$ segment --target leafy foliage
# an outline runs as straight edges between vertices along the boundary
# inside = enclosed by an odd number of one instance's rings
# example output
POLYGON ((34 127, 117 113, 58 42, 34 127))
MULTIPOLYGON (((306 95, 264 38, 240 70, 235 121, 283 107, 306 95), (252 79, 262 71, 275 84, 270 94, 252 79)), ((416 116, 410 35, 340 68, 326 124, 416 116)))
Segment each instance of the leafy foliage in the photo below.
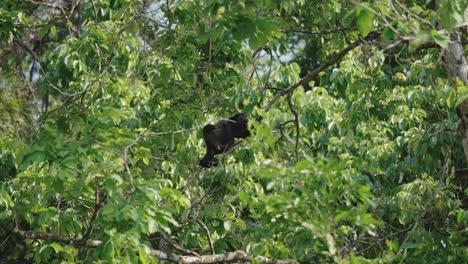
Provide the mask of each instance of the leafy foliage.
POLYGON ((152 249, 175 253, 208 255, 241 249, 253 255, 310 262, 426 262, 461 263, 467 258, 466 243, 466 163, 457 130, 456 108, 466 97, 466 84, 452 89, 440 58, 441 50, 448 47, 450 32, 465 31, 467 2, 442 0, 439 7, 425 1, 390 2, 324 1, 160 1, 108 0, 57 2, 53 5, 45 2, 11 0, 0 3, 0 72, 3 80, 0 85, 0 192, 0 255, 9 262, 126 262, 158 263, 157 258, 148 252, 152 249), (222 159, 219 167, 203 170, 196 165, 204 150, 201 132, 203 125, 243 111, 255 128, 243 146, 222 159), (44 233, 86 241, 102 241, 97 247, 80 246, 53 239, 30 239, 16 230, 44 233), (334 58, 338 60, 320 72, 312 71, 334 58), (265 117, 261 124, 253 121, 258 114, 265 117), (305 78, 310 81, 296 85, 305 78))

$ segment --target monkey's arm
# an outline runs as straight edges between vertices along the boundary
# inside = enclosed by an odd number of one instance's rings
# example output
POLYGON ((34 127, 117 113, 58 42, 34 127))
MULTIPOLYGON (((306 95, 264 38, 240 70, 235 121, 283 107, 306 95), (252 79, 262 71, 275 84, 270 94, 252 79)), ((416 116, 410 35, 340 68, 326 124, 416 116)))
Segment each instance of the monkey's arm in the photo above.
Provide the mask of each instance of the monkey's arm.
POLYGON ((214 155, 215 153, 213 149, 207 146, 207 150, 205 156, 199 161, 199 165, 206 168, 210 168, 212 166, 217 166, 218 164, 218 159, 214 158, 214 155))

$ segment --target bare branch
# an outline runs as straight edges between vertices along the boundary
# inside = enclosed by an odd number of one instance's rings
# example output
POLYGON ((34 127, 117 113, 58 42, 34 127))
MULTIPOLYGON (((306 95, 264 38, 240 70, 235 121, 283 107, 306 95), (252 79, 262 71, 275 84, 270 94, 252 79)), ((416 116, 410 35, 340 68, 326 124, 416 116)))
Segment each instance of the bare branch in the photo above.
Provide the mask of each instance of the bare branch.
POLYGON ((348 31, 354 30, 353 28, 349 27, 342 27, 338 28, 325 30, 314 31, 306 29, 300 28, 302 29, 289 29, 281 30, 282 33, 299 33, 317 35, 322 35, 348 31))
POLYGON ((196 221, 204 230, 207 237, 212 254, 215 255, 215 252, 213 244, 211 238, 210 232, 208 228, 201 220, 197 219, 196 220, 196 221))

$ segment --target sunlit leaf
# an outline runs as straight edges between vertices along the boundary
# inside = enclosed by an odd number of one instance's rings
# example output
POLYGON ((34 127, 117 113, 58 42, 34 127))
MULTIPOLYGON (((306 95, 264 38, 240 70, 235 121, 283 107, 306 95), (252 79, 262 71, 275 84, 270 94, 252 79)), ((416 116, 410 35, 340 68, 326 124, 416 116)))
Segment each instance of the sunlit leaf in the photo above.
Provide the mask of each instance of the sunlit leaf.
POLYGON ((363 7, 359 7, 357 10, 357 21, 356 21, 359 32, 364 36, 366 36, 371 32, 373 25, 375 14, 367 9, 363 7))

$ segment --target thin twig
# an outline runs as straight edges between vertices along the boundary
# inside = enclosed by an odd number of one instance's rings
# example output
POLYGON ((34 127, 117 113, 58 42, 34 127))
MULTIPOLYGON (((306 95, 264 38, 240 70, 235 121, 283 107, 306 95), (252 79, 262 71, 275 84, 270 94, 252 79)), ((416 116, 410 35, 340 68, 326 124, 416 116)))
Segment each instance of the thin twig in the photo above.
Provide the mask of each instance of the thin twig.
MULTIPOLYGON (((410 15, 419 20, 430 26, 433 29, 435 29, 431 22, 415 14, 408 9, 402 4, 397 0, 396 1, 397 5, 410 15)), ((398 13, 398 12, 396 9, 395 11, 398 13)), ((392 2, 391 0, 390 2, 392 2)))
POLYGON ((219 159, 221 160, 225 157, 231 153, 236 149, 242 146, 243 144, 244 146, 244 141, 240 141, 242 140, 236 142, 224 152, 221 155, 219 159))
POLYGON ((210 232, 208 228, 200 219, 196 219, 196 221, 204 230, 207 237, 212 254, 215 255, 215 252, 213 244, 211 239, 210 232))
POLYGON ((128 175, 130 184, 130 188, 126 196, 129 197, 132 195, 135 190, 134 183, 134 179, 129 166, 127 156, 128 158, 128 150, 138 142, 131 143, 133 144, 128 145, 124 148, 124 152, 123 157, 125 170, 126 170, 128 175))
POLYGON ((262 88, 260 92, 260 99, 256 106, 260 107, 263 103, 265 97, 265 93, 266 89, 270 86, 269 82, 271 75, 272 71, 273 59, 273 55, 272 50, 268 47, 264 47, 256 50, 252 56, 255 60, 254 61, 252 73, 250 74, 249 81, 248 81, 250 86, 251 83, 254 75, 254 73, 257 78, 259 85, 261 84, 262 88), (257 66, 257 62, 260 58, 261 51, 265 51, 265 53, 269 55, 270 59, 269 64, 269 68, 268 72, 263 76, 265 76, 265 80, 262 85, 262 82, 260 76, 258 73, 257 66))
POLYGON ((93 228, 93 224, 104 201, 104 199, 101 199, 100 195, 101 195, 100 191, 99 186, 96 181, 95 190, 95 202, 94 207, 93 214, 89 222, 86 233, 83 235, 82 242, 84 243, 89 239, 91 232, 93 228))
POLYGON ((4 240, 0 245, 0 248, 2 248, 2 247, 8 240, 11 236, 12 232, 10 232, 4 240))
POLYGON ((149 136, 167 135, 181 133, 191 131, 197 129, 198 129, 205 126, 205 124, 201 124, 187 129, 183 129, 174 131, 158 132, 151 132, 145 133, 144 137, 149 136))
POLYGON ((175 249, 180 251, 185 254, 195 256, 200 256, 197 252, 187 249, 184 248, 170 238, 168 234, 164 232, 158 232, 161 236, 163 240, 167 242, 169 245, 175 249))
POLYGON ((124 167, 128 175, 130 184, 130 188, 126 195, 128 199, 129 199, 135 190, 134 183, 134 178, 131 172, 128 160, 128 152, 130 149, 130 148, 139 143, 139 142, 141 138, 145 137, 148 132, 148 130, 145 130, 142 132, 136 137, 134 142, 128 145, 124 148, 123 161, 124 159, 124 167))
POLYGON ((374 247, 378 244, 388 239, 389 238, 408 231, 414 226, 410 226, 408 227, 390 234, 384 237, 383 237, 375 242, 371 243, 370 246, 355 253, 357 255, 361 254, 374 247))
POLYGON ((191 185, 193 181, 196 177, 198 175, 200 175, 201 170, 200 166, 199 168, 196 172, 196 173, 194 172, 187 181, 183 188, 182 187, 181 193, 185 195, 186 193, 187 188, 191 185))
POLYGON ((300 134, 300 130, 298 113, 294 108, 291 97, 292 97, 291 93, 289 93, 287 97, 288 104, 291 111, 293 112, 294 116, 294 121, 296 128, 296 132, 295 147, 295 151, 296 161, 298 161, 298 147, 300 134))
POLYGON ((391 29, 394 33, 398 35, 399 33, 392 25, 392 24, 388 22, 384 14, 382 14, 381 10, 377 11, 373 9, 368 6, 354 0, 350 0, 351 3, 355 5, 365 9, 376 15, 376 16, 381 18, 384 22, 385 26, 391 29))
MULTIPOLYGON (((305 84, 309 82, 318 74, 327 68, 335 64, 349 52, 363 43, 363 40, 357 40, 341 51, 334 57, 324 64, 321 65, 296 83, 276 94, 271 101, 270 101, 265 109, 265 112, 268 112, 274 103, 281 97, 290 93, 300 86, 305 84)), ((374 40, 381 34, 376 32, 371 32, 364 40, 374 40)))
POLYGON ((284 139, 282 138, 286 138, 286 136, 285 136, 283 131, 283 127, 290 123, 294 123, 294 120, 288 120, 284 122, 280 124, 279 123, 279 128, 281 136, 279 140, 284 139))

